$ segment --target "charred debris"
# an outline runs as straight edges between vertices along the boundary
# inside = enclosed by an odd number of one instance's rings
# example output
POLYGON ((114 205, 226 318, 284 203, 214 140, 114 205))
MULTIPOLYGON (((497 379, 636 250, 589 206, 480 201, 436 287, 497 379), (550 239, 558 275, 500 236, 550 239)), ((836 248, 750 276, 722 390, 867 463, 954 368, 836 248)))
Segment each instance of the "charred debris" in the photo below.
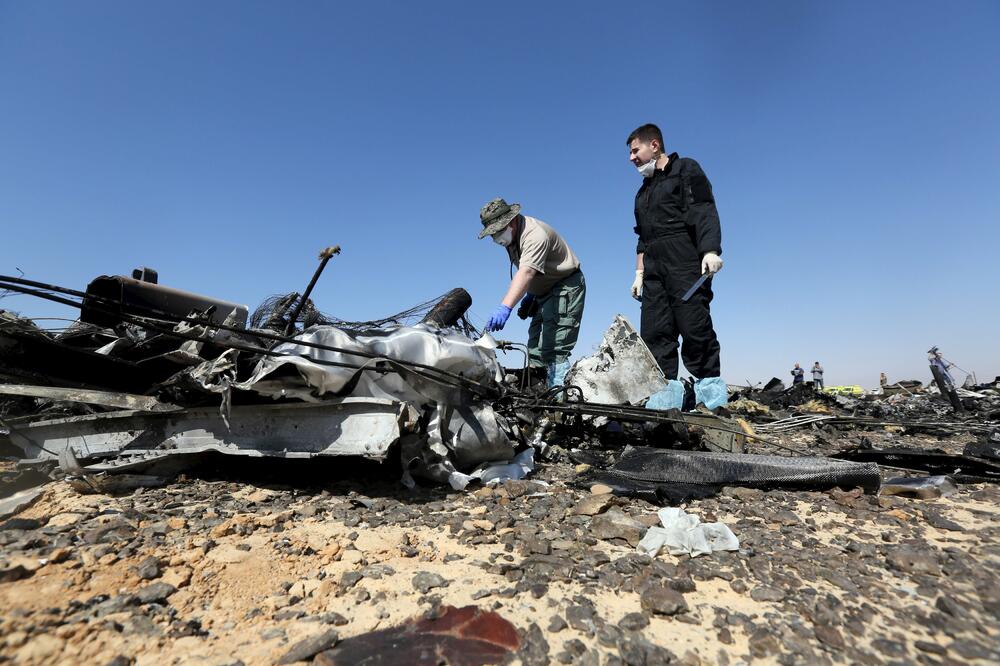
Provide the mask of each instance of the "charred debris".
MULTIPOLYGON (((461 288, 384 319, 352 323, 319 311, 309 296, 337 247, 325 249, 306 290, 268 298, 252 312, 247 306, 162 285, 155 271, 139 268, 130 276, 100 276, 81 291, 16 277, 0 276, 0 292, 30 295, 80 309, 79 318, 63 329, 43 328, 40 322, 0 309, 0 445, 23 468, 71 478, 80 489, 104 491, 162 483, 201 456, 218 454, 295 459, 349 456, 395 464, 406 486, 421 480, 450 484, 453 488, 528 475, 539 461, 571 462, 578 467, 578 485, 606 484, 617 493, 668 504, 711 495, 726 486, 799 489, 857 488, 877 493, 887 474, 949 476, 947 483, 1000 481, 1000 381, 957 387, 943 378, 932 357, 935 384, 900 381, 873 395, 849 396, 815 391, 808 382, 787 388, 776 378, 762 387, 730 387, 730 404, 713 412, 689 403, 684 411, 644 409, 645 400, 666 382, 632 325, 619 315, 594 354, 576 362, 563 386, 546 390, 526 367, 503 369, 494 350, 517 350, 518 345, 484 336, 464 317, 472 298, 461 288), (962 451, 884 445, 884 433, 964 438, 962 451), (826 447, 802 444, 806 433, 826 447)), ((894 493, 934 493, 943 481, 893 480, 894 493)))

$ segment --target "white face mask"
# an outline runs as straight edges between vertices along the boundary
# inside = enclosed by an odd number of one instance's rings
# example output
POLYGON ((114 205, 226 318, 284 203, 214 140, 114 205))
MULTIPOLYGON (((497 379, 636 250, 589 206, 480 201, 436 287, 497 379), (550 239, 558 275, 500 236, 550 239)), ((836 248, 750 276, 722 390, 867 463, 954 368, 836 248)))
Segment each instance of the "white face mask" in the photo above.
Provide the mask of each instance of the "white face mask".
POLYGON ((656 166, 656 158, 653 158, 648 162, 640 166, 636 167, 640 175, 644 178, 649 178, 654 174, 656 166))
POLYGON ((507 226, 503 231, 493 234, 492 239, 498 244, 504 247, 508 247, 513 241, 513 232, 510 226, 507 226))

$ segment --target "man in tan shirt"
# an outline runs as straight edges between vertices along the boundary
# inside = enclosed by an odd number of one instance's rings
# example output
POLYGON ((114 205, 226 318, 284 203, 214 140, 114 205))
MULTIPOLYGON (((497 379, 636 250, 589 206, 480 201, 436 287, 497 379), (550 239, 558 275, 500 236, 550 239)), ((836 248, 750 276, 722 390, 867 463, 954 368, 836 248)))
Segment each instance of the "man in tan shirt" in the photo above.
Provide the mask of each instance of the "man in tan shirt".
POLYGON ((480 240, 488 235, 507 250, 511 264, 517 267, 506 295, 491 315, 485 330, 498 331, 504 327, 515 305, 521 301, 517 315, 523 319, 531 317, 528 342, 529 360, 534 367, 546 367, 549 387, 562 385, 569 366, 569 357, 577 340, 585 302, 586 285, 579 261, 563 238, 545 222, 520 214, 520 204, 510 204, 498 197, 482 207, 480 214, 483 229, 479 235, 480 240))

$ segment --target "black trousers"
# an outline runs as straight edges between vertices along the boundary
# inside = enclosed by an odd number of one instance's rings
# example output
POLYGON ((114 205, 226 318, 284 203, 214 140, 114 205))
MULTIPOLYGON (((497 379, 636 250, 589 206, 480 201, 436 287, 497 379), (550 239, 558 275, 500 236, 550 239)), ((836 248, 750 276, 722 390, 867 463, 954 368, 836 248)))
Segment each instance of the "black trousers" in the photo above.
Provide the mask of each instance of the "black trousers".
POLYGON ((701 275, 700 258, 691 240, 686 236, 660 239, 645 247, 640 333, 667 379, 677 379, 679 372, 679 350, 686 369, 697 379, 720 376, 720 347, 710 315, 710 306, 713 296, 710 279, 686 302, 682 302, 681 297, 701 275), (678 335, 683 339, 682 345, 678 343, 678 335))

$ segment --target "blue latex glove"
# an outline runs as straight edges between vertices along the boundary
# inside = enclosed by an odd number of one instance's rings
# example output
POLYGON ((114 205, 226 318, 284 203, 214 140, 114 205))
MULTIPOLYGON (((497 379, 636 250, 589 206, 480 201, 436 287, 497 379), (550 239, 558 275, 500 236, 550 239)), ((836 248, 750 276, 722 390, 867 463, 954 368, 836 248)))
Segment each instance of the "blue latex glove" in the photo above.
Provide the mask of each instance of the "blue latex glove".
POLYGON ((490 317, 486 326, 486 330, 490 332, 502 330, 508 320, 513 308, 500 304, 493 312, 490 317))

